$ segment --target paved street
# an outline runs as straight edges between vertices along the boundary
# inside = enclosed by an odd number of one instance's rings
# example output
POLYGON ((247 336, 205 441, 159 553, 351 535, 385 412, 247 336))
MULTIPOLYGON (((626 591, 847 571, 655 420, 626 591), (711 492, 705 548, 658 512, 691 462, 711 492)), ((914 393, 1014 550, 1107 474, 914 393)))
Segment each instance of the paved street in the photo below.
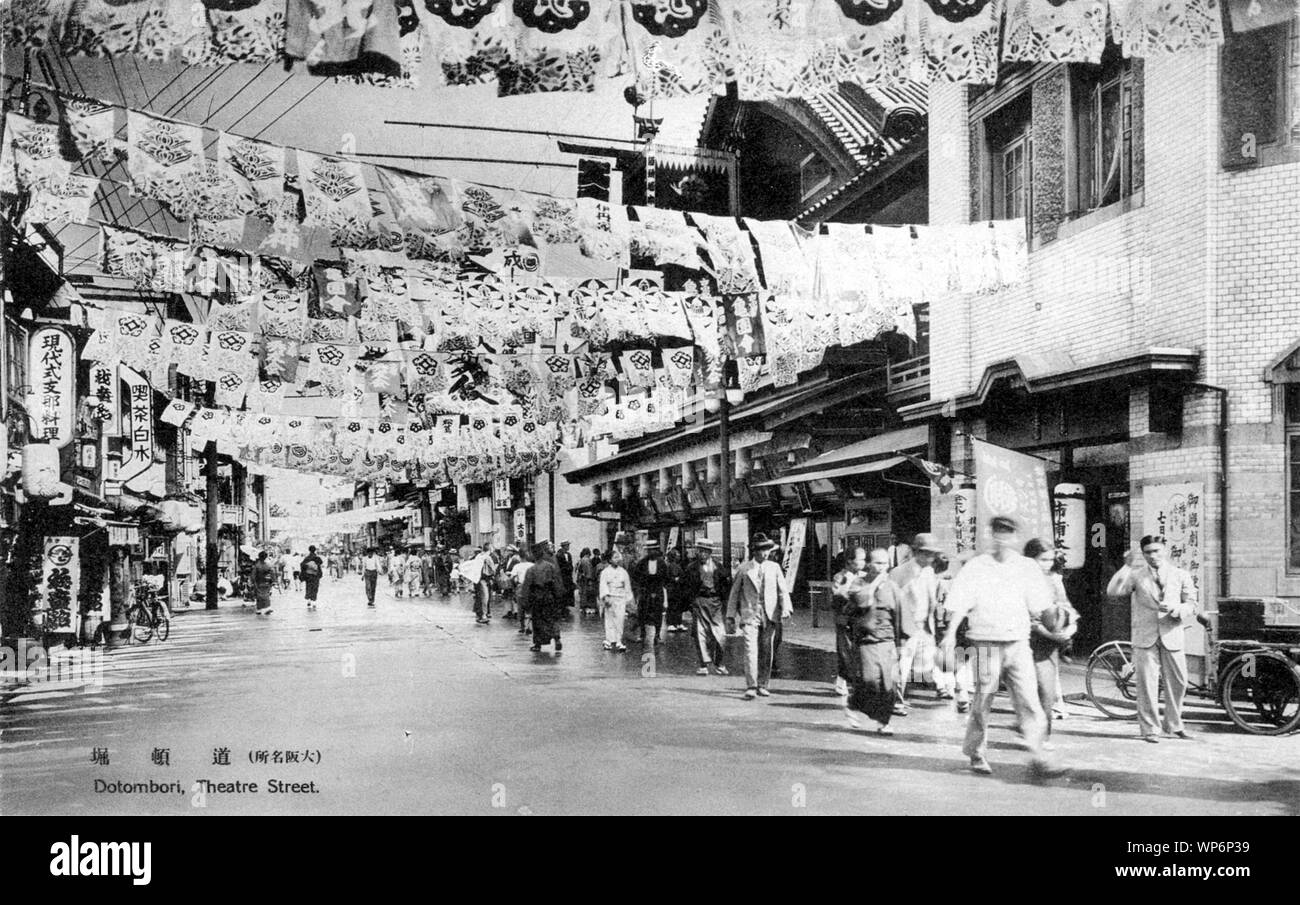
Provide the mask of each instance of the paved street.
MULTIPOLYGON (((788 633, 771 699, 745 702, 739 677, 697 677, 688 634, 668 634, 652 676, 644 675, 638 652, 621 655, 601 651, 597 619, 574 617, 561 655, 531 653, 511 621, 476 627, 467 600, 380 600, 377 610, 366 610, 357 578, 324 584, 319 612, 307 613, 297 593, 277 595, 275 615, 263 620, 235 604, 176 615, 170 641, 119 649, 106 656, 103 688, 78 691, 29 689, 6 697, 0 729, 0 810, 4 814, 193 813, 195 781, 258 783, 258 792, 210 793, 203 802, 208 813, 798 813, 934 814, 972 812, 1031 814, 1300 814, 1300 737, 1269 739, 1241 735, 1210 709, 1191 710, 1198 741, 1141 745, 1132 725, 1103 720, 1087 705, 1073 705, 1070 719, 1056 724, 1058 753, 1074 769, 1064 778, 1036 784, 1010 729, 1010 708, 998 709, 990 754, 996 776, 972 776, 959 750, 962 719, 923 690, 891 739, 849 729, 827 683, 833 668, 830 628, 811 629, 802 611, 788 633), (180 783, 180 788, 157 794, 95 792, 95 781, 180 783), (319 762, 252 764, 249 752, 319 752, 319 762), (305 791, 269 793, 271 780, 298 784, 305 791), (151 765, 153 749, 169 749, 170 766, 151 765), (230 749, 230 766, 213 765, 215 748, 230 749), (108 748, 109 764, 92 764, 93 748, 108 748)), ((732 638, 728 655, 739 668, 740 639, 732 638)), ((1082 680, 1072 671, 1066 691, 1077 691, 1082 680)))

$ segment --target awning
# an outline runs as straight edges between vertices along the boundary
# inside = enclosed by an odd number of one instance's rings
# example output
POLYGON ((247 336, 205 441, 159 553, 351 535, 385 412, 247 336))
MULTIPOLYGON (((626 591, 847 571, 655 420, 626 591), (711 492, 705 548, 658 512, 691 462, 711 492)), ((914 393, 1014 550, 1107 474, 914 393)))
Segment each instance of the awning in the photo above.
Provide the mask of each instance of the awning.
POLYGON ((904 456, 892 456, 871 462, 810 470, 801 469, 799 473, 786 475, 780 478, 755 485, 761 487, 793 484, 856 475, 861 475, 881 472, 907 461, 904 456))

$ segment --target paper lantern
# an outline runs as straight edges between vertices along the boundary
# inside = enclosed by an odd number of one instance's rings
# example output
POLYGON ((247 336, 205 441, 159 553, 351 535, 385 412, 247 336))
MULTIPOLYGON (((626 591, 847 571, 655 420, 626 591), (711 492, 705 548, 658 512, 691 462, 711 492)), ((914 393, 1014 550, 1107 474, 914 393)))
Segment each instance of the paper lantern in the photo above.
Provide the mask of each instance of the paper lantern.
POLYGON ((1084 566, 1087 535, 1085 489, 1082 484, 1062 483, 1055 486, 1053 493, 1053 519, 1055 543, 1063 555, 1065 569, 1078 569, 1084 566))
POLYGON ((23 490, 28 498, 49 500, 55 504, 68 504, 72 497, 72 488, 60 481, 60 463, 58 449, 51 443, 31 443, 23 447, 22 462, 23 490))

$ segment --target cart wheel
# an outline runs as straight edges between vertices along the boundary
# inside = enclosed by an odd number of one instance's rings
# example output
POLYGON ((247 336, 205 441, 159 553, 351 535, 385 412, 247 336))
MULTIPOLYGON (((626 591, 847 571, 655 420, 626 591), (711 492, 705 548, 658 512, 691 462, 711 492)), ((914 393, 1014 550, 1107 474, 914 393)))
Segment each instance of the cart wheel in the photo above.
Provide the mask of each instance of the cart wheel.
POLYGON ((1085 678, 1087 695, 1092 704, 1105 715, 1113 719, 1135 720, 1137 716, 1136 688, 1131 643, 1114 640, 1105 644, 1095 650, 1089 659, 1085 678))
POLYGON ((1242 729, 1253 734, 1277 736, 1300 730, 1300 669, 1282 657, 1259 653, 1246 653, 1234 660, 1221 680, 1221 704, 1232 720, 1242 729))

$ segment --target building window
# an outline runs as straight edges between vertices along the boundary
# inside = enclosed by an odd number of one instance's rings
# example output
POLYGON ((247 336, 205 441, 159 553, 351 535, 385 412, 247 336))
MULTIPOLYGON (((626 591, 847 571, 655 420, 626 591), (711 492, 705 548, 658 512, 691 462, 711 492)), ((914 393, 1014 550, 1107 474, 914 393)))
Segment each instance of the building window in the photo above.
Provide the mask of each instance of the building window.
POLYGON ((986 209, 990 217, 1000 219, 1025 218, 1027 233, 1032 234, 1033 188, 1033 149, 1030 93, 1024 92, 985 118, 983 124, 988 177, 985 187, 986 209))
POLYGON ((1075 157, 1076 186, 1075 209, 1080 212, 1095 210, 1131 196, 1140 183, 1140 177, 1135 177, 1135 137, 1134 122, 1135 76, 1131 61, 1123 58, 1115 46, 1110 44, 1100 66, 1078 65, 1072 69, 1072 91, 1076 142, 1075 157))
POLYGON ((27 356, 27 331, 10 321, 6 333, 5 350, 5 390, 11 399, 21 402, 25 391, 27 356))
POLYGON ((1300 149, 1300 23, 1292 20, 1267 27, 1232 33, 1226 39, 1221 56, 1220 104, 1222 132, 1221 151, 1225 167, 1245 167, 1270 162, 1267 158, 1289 150, 1300 149))
POLYGON ((1287 439, 1288 557, 1287 564, 1289 572, 1300 573, 1300 384, 1291 383, 1285 386, 1287 439))
POLYGON ((806 202, 829 185, 833 174, 830 164, 819 155, 814 152, 804 157, 800 164, 800 175, 801 201, 806 202))

